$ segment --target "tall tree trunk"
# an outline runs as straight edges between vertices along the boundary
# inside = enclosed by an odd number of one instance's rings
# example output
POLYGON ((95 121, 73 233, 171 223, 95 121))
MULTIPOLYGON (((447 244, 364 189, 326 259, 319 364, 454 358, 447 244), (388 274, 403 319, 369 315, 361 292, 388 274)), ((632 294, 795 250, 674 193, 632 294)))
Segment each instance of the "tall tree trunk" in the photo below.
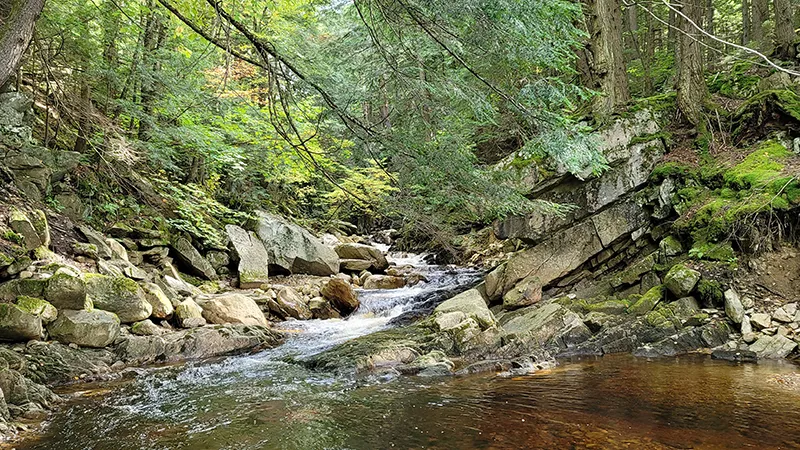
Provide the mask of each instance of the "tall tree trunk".
POLYGON ((84 153, 88 145, 91 132, 91 125, 90 116, 92 107, 90 86, 85 76, 82 76, 80 90, 81 110, 76 113, 79 117, 77 134, 78 133, 74 146, 73 151, 80 153, 84 153))
MULTIPOLYGON (((704 27, 705 31, 711 35, 715 35, 715 25, 714 21, 715 9, 713 4, 713 0, 706 0, 705 10, 704 27)), ((715 56, 715 49, 717 46, 717 41, 710 38, 706 38, 706 43, 708 46, 706 49, 706 61, 708 66, 711 66, 711 61, 713 61, 715 56)))
POLYGON ((793 59, 796 55, 795 43, 796 35, 793 25, 793 10, 791 0, 774 0, 775 30, 775 41, 776 47, 774 53, 775 57, 785 60, 793 59))
POLYGON ((660 34, 660 30, 656 25, 656 21, 652 19, 651 14, 644 14, 645 20, 648 32, 645 37, 643 56, 643 69, 645 73, 645 95, 649 96, 653 94, 653 83, 652 68, 657 44, 656 40, 660 34))
POLYGON ((676 85, 678 109, 686 120, 694 125, 699 125, 701 118, 702 104, 706 94, 706 87, 703 75, 702 56, 699 33, 689 20, 698 23, 702 19, 704 8, 704 0, 684 0, 680 9, 681 13, 679 22, 680 28, 679 45, 680 57, 676 58, 678 69, 678 76, 676 85))
POLYGON ((742 45, 746 46, 749 44, 751 35, 750 6, 749 0, 742 0, 741 6, 742 20, 742 30, 741 41, 742 45))
POLYGON ((145 141, 149 139, 149 136, 154 124, 153 114, 155 101, 157 92, 157 82, 156 78, 157 74, 160 69, 160 63, 157 55, 157 51, 161 46, 166 35, 166 28, 159 12, 156 8, 153 0, 147 0, 151 13, 146 26, 144 33, 143 64, 146 65, 148 72, 144 74, 141 85, 141 98, 142 116, 139 123, 138 138, 145 141))
POLYGON ((45 0, 1 0, 0 5, 0 88, 4 85, 17 68, 20 61, 32 38, 35 23, 42 11, 45 0))
POLYGON ((763 50, 766 44, 765 40, 764 23, 769 18, 769 0, 751 0, 751 39, 758 50, 763 50))
POLYGON ((627 75, 622 48, 622 15, 621 4, 619 0, 586 0, 587 10, 587 26, 590 36, 590 40, 588 44, 589 55, 588 62, 593 81, 592 87, 603 94, 595 99, 593 107, 596 116, 601 119, 607 117, 625 105, 630 99, 627 75))

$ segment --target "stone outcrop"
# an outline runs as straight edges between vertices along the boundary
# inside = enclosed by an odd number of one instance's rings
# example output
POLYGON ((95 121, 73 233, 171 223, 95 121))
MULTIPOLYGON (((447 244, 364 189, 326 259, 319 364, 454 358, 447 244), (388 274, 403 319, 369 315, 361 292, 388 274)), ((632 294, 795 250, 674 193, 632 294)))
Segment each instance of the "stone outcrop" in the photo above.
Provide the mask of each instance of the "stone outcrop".
POLYGON ((263 212, 259 212, 256 232, 266 248, 269 256, 269 264, 294 274, 308 274, 322 276, 328 276, 339 272, 339 257, 333 249, 325 245, 308 231, 299 226, 279 217, 263 212))
POLYGON ((261 241, 255 234, 235 225, 227 225, 226 229, 237 264, 238 271, 239 287, 243 289, 256 288, 268 282, 268 275, 269 255, 264 245, 261 241))

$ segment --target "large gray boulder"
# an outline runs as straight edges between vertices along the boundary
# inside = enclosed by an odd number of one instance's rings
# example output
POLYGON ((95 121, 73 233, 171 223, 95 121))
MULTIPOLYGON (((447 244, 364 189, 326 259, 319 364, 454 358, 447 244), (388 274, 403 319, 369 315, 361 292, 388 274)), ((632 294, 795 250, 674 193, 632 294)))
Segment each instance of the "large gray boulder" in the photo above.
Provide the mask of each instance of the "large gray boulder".
POLYGON ((776 335, 772 336, 762 336, 754 343, 750 345, 749 350, 754 352, 762 359, 779 359, 784 358, 790 354, 797 346, 797 343, 787 337, 780 335, 776 335))
POLYGON ((327 246, 305 229, 282 218, 263 212, 258 212, 257 234, 268 251, 269 263, 295 274, 308 274, 322 276, 328 276, 339 272, 339 257, 333 249, 327 246))
POLYGON ((240 294, 225 294, 203 299, 199 303, 203 310, 202 315, 208 322, 216 324, 235 324, 267 326, 268 323, 263 313, 257 303, 250 297, 240 294))
POLYGON ((227 225, 225 228, 231 243, 232 248, 238 261, 238 266, 239 288, 244 289, 257 288, 263 284, 268 282, 268 275, 269 255, 263 243, 255 234, 235 225, 227 225))
POLYGON ((47 327, 50 336, 60 342, 69 344, 73 343, 83 347, 101 348, 110 345, 118 336, 120 329, 120 320, 115 314, 100 310, 87 311, 83 310, 61 310, 56 320, 47 327))
POLYGON ((217 279, 217 274, 213 267, 186 238, 179 238, 172 244, 172 248, 178 261, 183 264, 187 271, 192 274, 209 280, 213 280, 217 279))
POLYGON ((363 269, 361 266, 355 267, 353 271, 367 270, 370 269, 378 271, 382 271, 388 268, 389 264, 383 253, 375 247, 363 244, 353 243, 344 243, 336 246, 334 249, 338 256, 344 260, 356 260, 367 261, 371 264, 363 269))
POLYGON ((140 286, 133 280, 123 277, 112 277, 99 274, 85 274, 87 293, 96 308, 115 313, 122 323, 134 323, 149 318, 152 313, 153 309, 140 286))

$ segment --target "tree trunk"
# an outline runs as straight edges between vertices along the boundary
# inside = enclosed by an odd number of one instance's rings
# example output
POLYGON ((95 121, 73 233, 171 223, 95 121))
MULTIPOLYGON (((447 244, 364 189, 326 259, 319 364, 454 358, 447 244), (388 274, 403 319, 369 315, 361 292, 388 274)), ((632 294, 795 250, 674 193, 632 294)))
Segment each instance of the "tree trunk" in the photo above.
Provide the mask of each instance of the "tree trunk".
POLYGON ((1 0, 0 5, 0 88, 4 85, 16 69, 33 36, 34 26, 43 8, 45 0, 1 0))
POLYGON ((678 66, 678 75, 676 88, 678 108, 685 119, 693 125, 699 125, 701 118, 702 105, 706 92, 706 87, 703 75, 702 58, 702 53, 699 41, 700 37, 698 32, 689 20, 697 23, 702 19, 704 7, 704 0, 685 0, 680 8, 681 13, 687 17, 679 16, 679 28, 681 32, 679 38, 680 57, 676 59, 678 66))
MULTIPOLYGON (((713 4, 713 0, 706 0, 705 10, 705 18, 704 27, 705 31, 711 35, 715 35, 715 27, 714 20, 715 10, 713 4)), ((714 49, 717 47, 717 41, 707 37, 706 42, 708 46, 706 50, 706 60, 709 66, 715 55, 714 49)))
POLYGON ((630 100, 630 96, 627 76, 622 47, 622 13, 620 0, 585 0, 588 8, 587 26, 590 37, 588 45, 589 56, 588 61, 593 83, 592 87, 602 94, 595 99, 593 107, 596 116, 601 119, 606 118, 625 105, 630 100))
POLYGON ((742 16, 742 30, 741 41, 742 45, 747 46, 750 41, 751 32, 750 13, 750 2, 747 0, 742 0, 741 8, 742 16))
POLYGON ((166 35, 166 28, 158 11, 156 10, 154 2, 150 0, 147 5, 151 8, 151 14, 148 20, 144 33, 143 64, 145 64, 149 72, 145 74, 141 84, 141 98, 142 116, 139 123, 138 138, 144 141, 148 140, 155 121, 152 116, 154 112, 154 107, 157 91, 157 83, 156 76, 160 69, 160 63, 158 59, 157 51, 161 46, 166 35))
POLYGON ((751 0, 751 38, 756 48, 763 51, 765 44, 764 22, 769 18, 769 11, 768 0, 751 0))
POLYGON ((793 10, 791 0, 774 0, 775 30, 775 42, 776 46, 774 54, 777 58, 785 60, 793 59, 796 55, 795 42, 796 36, 793 25, 793 10))
POLYGON ((652 67, 654 59, 657 42, 656 41, 660 33, 660 29, 656 27, 655 22, 649 14, 644 15, 648 32, 645 37, 643 57, 642 63, 645 74, 645 95, 649 96, 653 94, 653 86, 652 67))

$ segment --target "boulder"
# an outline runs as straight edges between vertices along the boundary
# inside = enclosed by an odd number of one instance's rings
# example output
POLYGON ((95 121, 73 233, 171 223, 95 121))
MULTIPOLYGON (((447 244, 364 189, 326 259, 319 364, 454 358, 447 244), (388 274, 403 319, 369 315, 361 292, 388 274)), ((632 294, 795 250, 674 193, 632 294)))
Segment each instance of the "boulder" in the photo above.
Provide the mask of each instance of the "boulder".
POLYGON ((176 259, 185 266, 188 273, 209 280, 213 280, 217 279, 217 273, 211 265, 197 250, 187 238, 179 238, 172 244, 172 248, 175 252, 176 259))
POLYGON ((450 313, 455 312, 461 313, 467 318, 471 318, 483 329, 491 327, 496 324, 495 317, 488 308, 486 302, 478 289, 470 289, 443 302, 434 309, 434 318, 450 313))
POLYGON ((19 279, 14 279, 0 285, 0 301, 10 302, 14 300, 19 296, 26 296, 42 298, 47 284, 47 280, 41 279, 27 278, 29 279, 17 278, 19 279))
POLYGON ((270 265, 275 265, 291 273, 308 274, 322 276, 329 276, 339 272, 339 257, 333 249, 325 245, 308 231, 279 217, 263 212, 258 212, 257 234, 268 251, 270 265))
POLYGON ((203 326, 208 324, 203 316, 203 309, 195 302, 191 299, 187 299, 180 303, 175 308, 175 316, 177 319, 179 325, 184 328, 193 328, 203 326))
POLYGON ((148 319, 146 320, 134 323, 131 327, 131 331, 134 335, 143 336, 157 336, 167 334, 168 330, 157 325, 152 322, 152 321, 148 319))
POLYGON ((743 315, 741 324, 740 331, 743 336, 749 334, 753 332, 752 324, 751 324, 749 316, 745 315, 743 315))
POLYGON ((786 337, 781 335, 775 335, 773 336, 762 336, 754 343, 750 345, 749 350, 756 353, 760 359, 781 359, 787 356, 797 347, 797 343, 786 337))
MULTIPOLYGON (((353 243, 344 243, 336 246, 334 249, 340 259, 369 261, 371 265, 365 269, 371 268, 378 271, 382 271, 388 268, 389 264, 383 253, 375 247, 363 244, 353 243)), ((355 271, 366 270, 364 269, 353 269, 355 271)))
POLYGON ((151 317, 158 319, 169 319, 174 312, 174 309, 171 301, 160 287, 154 283, 143 283, 141 286, 145 296, 145 298, 152 308, 151 317))
POLYGON ((645 315, 654 309, 657 304, 664 298, 664 291, 665 289, 663 285, 658 285, 649 290, 627 309, 628 314, 641 315, 645 315))
POLYGON ((293 289, 289 287, 284 287, 278 290, 274 304, 270 304, 270 309, 281 317, 285 318, 292 317, 299 320, 307 320, 312 318, 312 313, 308 306, 300 295, 293 289), (272 310, 276 308, 278 310, 272 310))
POLYGON ((23 306, 7 303, 0 303, 0 341, 19 342, 23 342, 31 340, 40 339, 43 333, 42 318, 32 312, 25 310, 23 306))
POLYGON ((96 308, 115 313, 118 317, 121 323, 133 323, 149 318, 152 313, 152 307, 145 297, 143 290, 135 281, 124 277, 113 277, 97 274, 86 274, 85 277, 87 290, 87 294, 96 308))
POLYGON ((373 262, 369 260, 355 259, 340 259, 340 268, 342 271, 353 272, 361 272, 369 269, 373 266, 373 262))
POLYGON ((751 316, 750 319, 751 324, 755 330, 762 330, 771 327, 772 323, 771 322, 771 318, 769 314, 761 313, 756 313, 751 316))
POLYGON ((405 279, 401 277, 386 275, 369 275, 363 282, 364 289, 372 290, 373 289, 396 289, 404 287, 406 283, 405 279))
POLYGON ((243 289, 258 288, 260 285, 268 282, 268 275, 269 255, 264 245, 258 237, 253 232, 249 232, 235 225, 227 225, 225 228, 231 243, 232 249, 238 261, 239 288, 243 289))
POLYGON ((268 326, 268 323, 264 315, 257 303, 250 297, 240 294, 224 294, 202 300, 200 304, 203 310, 202 315, 208 322, 216 324, 236 324, 268 326))
POLYGON ((332 319, 341 317, 338 311, 336 311, 329 301, 322 297, 314 297, 309 302, 309 308, 314 319, 332 319))
POLYGON ((21 296, 16 299, 15 304, 21 309, 36 316, 41 318, 43 323, 47 324, 53 321, 57 318, 58 311, 53 305, 46 301, 38 298, 23 296, 21 296))
POLYGON ((75 344, 84 347, 102 348, 112 344, 119 334, 120 328, 120 320, 115 314, 100 310, 87 311, 83 310, 60 310, 56 320, 47 327, 50 336, 62 343, 75 344))
POLYGON ((694 289, 700 279, 701 273, 682 264, 677 264, 671 268, 664 278, 664 286, 677 298, 687 297, 694 289))
POLYGON ((25 213, 15 208, 13 208, 10 213, 8 222, 11 229, 16 233, 21 236, 23 245, 28 252, 45 244, 38 232, 33 223, 25 213))
POLYGON ((107 238, 106 241, 107 244, 111 250, 112 254, 112 258, 124 260, 126 262, 130 262, 127 250, 120 242, 115 239, 107 238))
POLYGON ((108 245, 104 236, 87 225, 80 225, 78 228, 90 244, 96 246, 97 250, 97 257, 106 259, 111 258, 113 255, 112 249, 108 245))
POLYGON ((360 304, 358 297, 351 285, 347 282, 339 278, 332 278, 321 288, 321 293, 324 298, 330 300, 334 307, 344 315, 348 315, 357 309, 360 304))
POLYGON ((44 290, 44 298, 57 308, 61 309, 82 310, 80 309, 90 310, 93 306, 92 302, 87 295, 86 284, 85 280, 76 271, 63 267, 57 270, 52 277, 48 279, 47 284, 44 290))
POLYGON ((724 294, 725 302, 725 310, 726 314, 730 320, 737 324, 741 324, 744 316, 744 309, 737 292, 731 289, 727 289, 724 294))

